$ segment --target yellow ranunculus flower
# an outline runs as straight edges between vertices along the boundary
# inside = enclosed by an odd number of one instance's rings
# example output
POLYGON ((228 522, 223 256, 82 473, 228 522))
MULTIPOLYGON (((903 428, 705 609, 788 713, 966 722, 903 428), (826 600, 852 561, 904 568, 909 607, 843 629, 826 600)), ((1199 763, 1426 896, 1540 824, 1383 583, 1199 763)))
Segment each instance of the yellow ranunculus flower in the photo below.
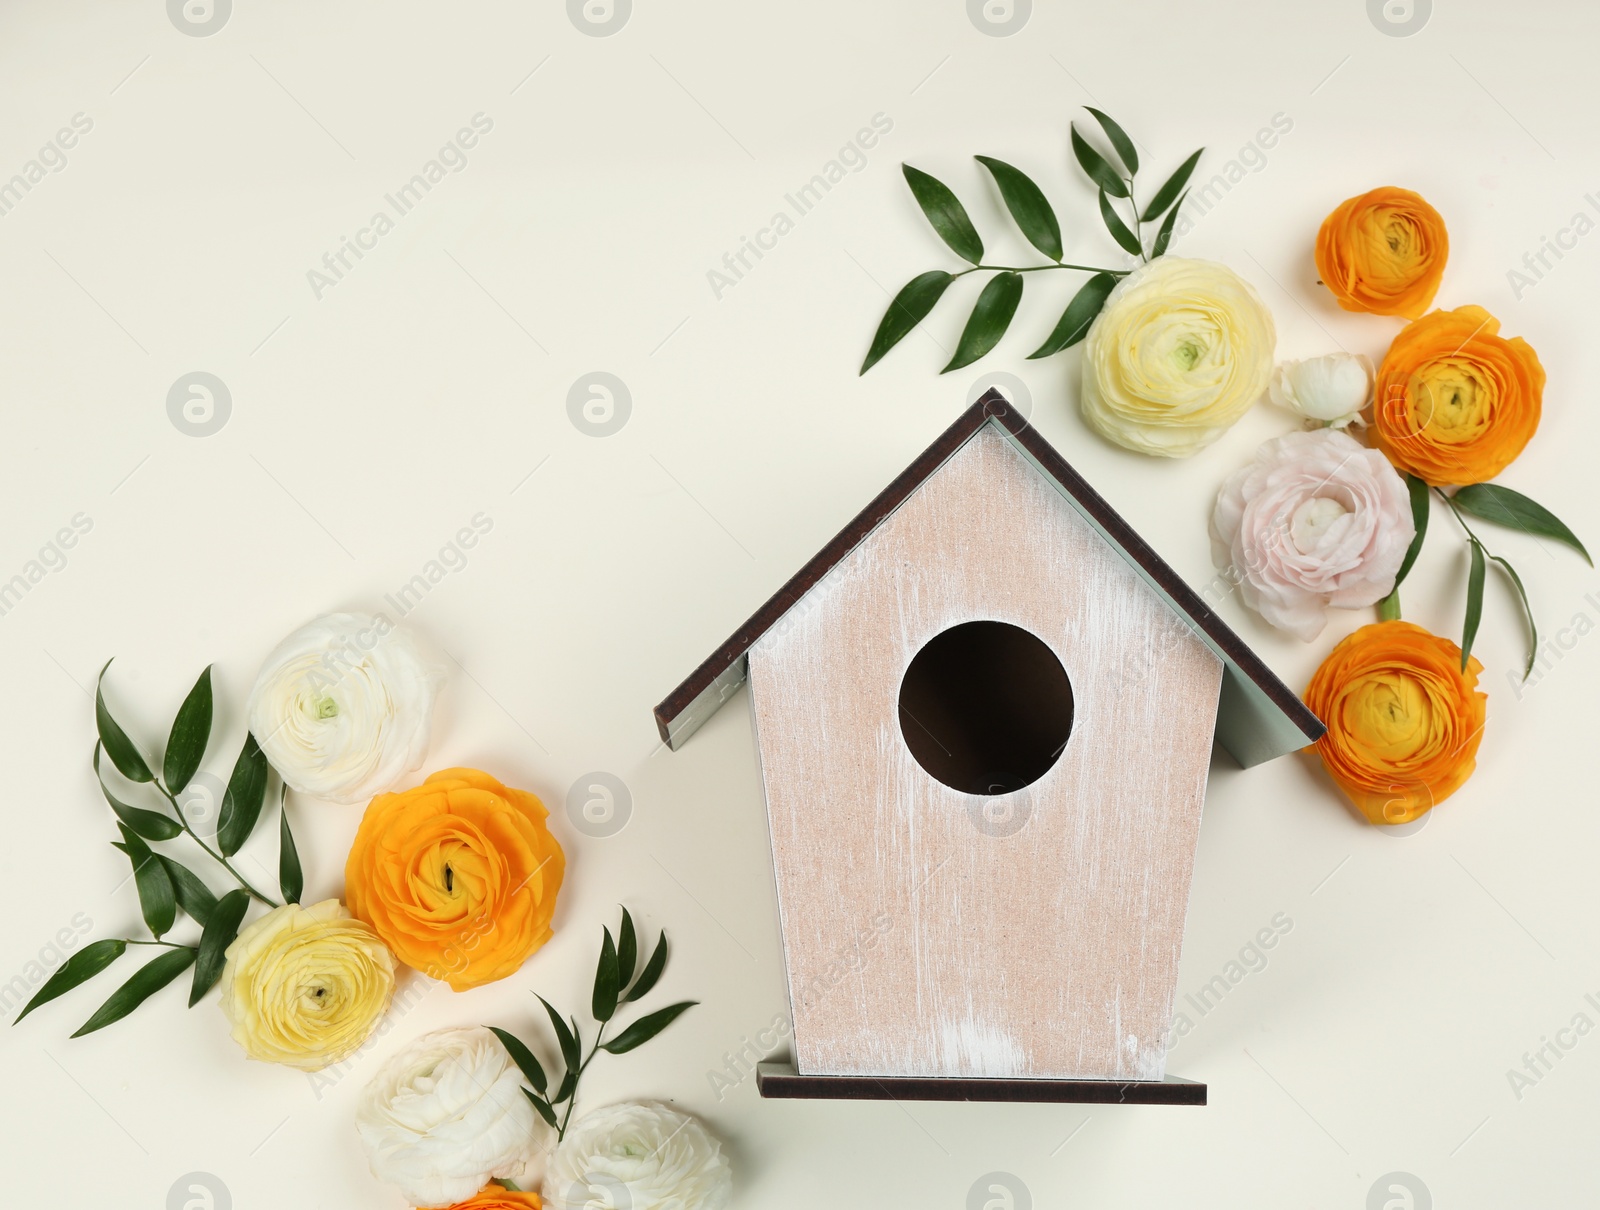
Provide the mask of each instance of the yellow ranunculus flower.
POLYGON ((1274 320, 1254 288, 1225 266, 1204 260, 1161 257, 1133 271, 1114 288, 1085 340, 1081 410, 1089 424, 1112 442, 1137 452, 1168 457, 1185 457, 1208 445, 1234 424, 1264 392, 1273 370, 1275 343, 1274 320))
POLYGON ((305 909, 294 903, 277 908, 243 930, 228 948, 221 983, 221 1004, 234 1038, 250 1058, 277 1063, 307 1071, 317 1071, 350 1055, 365 1041, 388 1007, 395 981, 393 957, 369 926, 351 916, 337 900, 327 900, 305 909))

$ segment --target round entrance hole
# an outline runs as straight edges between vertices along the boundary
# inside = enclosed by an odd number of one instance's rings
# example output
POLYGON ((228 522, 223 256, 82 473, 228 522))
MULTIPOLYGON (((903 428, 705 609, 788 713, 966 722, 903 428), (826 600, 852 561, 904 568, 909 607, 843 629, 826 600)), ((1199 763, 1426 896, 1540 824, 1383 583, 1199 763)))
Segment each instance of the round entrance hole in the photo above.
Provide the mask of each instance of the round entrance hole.
POLYGON ((1041 639, 1020 627, 999 621, 974 621, 953 626, 932 638, 912 659, 899 690, 899 723, 908 748, 925 771, 945 785, 969 794, 998 795, 1021 789, 1042 777, 1058 760, 1070 736, 1075 712, 1071 683, 1059 659, 1041 639))

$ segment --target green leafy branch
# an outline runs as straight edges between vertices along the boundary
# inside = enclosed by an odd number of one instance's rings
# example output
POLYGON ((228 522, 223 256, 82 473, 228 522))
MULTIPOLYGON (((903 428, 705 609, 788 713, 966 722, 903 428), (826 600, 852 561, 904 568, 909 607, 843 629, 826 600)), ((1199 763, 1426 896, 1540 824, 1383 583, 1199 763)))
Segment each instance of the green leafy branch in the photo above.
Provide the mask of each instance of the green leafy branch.
MULTIPOLYGON (((229 860, 250 837, 261 817, 270 769, 254 737, 248 734, 229 781, 219 815, 215 850, 192 829, 177 799, 198 772, 208 746, 213 718, 212 670, 207 666, 181 705, 171 727, 159 777, 108 709, 102 691, 109 660, 97 680, 95 708, 98 737, 92 764, 101 791, 116 817, 121 839, 111 843, 130 860, 143 919, 154 939, 110 938, 92 942, 66 961, 27 1003, 15 1021, 98 975, 134 946, 156 946, 167 950, 139 969, 72 1036, 90 1034, 126 1016, 193 965, 189 1006, 196 1004, 220 979, 227 949, 235 939, 252 898, 270 907, 281 906, 251 885, 229 860), (150 846, 186 835, 240 884, 219 898, 187 865, 150 846), (153 787, 173 813, 126 804, 113 793, 100 766, 102 752, 127 781, 153 787), (202 928, 199 942, 189 946, 164 939, 182 912, 202 928)), ((280 890, 286 902, 300 902, 303 876, 280 787, 280 890)))
MULTIPOLYGON (((1039 186, 1021 170, 1004 161, 982 155, 974 157, 989 172, 1009 213, 1026 240, 1050 262, 1026 267, 983 264, 984 245, 963 204, 942 181, 908 164, 902 164, 904 177, 925 217, 946 245, 970 265, 958 271, 932 270, 916 276, 896 294, 880 322, 860 371, 863 375, 929 315, 951 284, 970 273, 996 273, 984 286, 962 332, 956 351, 941 373, 968 366, 992 350, 1008 329, 1023 296, 1024 274, 1062 269, 1092 274, 1076 292, 1045 342, 1029 355, 1029 360, 1051 356, 1081 341, 1118 280, 1132 271, 1065 262, 1061 231, 1055 211, 1039 186)), ((1101 219, 1118 247, 1146 263, 1167 252, 1189 179, 1204 149, 1195 151, 1160 187, 1142 210, 1136 200, 1135 181, 1140 165, 1136 147, 1120 125, 1103 112, 1089 108, 1111 144, 1114 155, 1102 154, 1069 124, 1071 144, 1076 161, 1097 189, 1101 219), (1143 231, 1165 215, 1147 249, 1143 231), (1126 202, 1130 213, 1125 220, 1113 199, 1126 202)))
MULTIPOLYGON (((1592 558, 1572 530, 1547 509, 1523 494, 1491 482, 1462 486, 1450 494, 1437 487, 1430 492, 1446 504, 1467 537, 1470 557, 1461 649, 1461 668, 1465 671, 1481 621, 1488 564, 1492 563, 1503 572, 1518 599, 1529 634, 1528 654, 1523 673, 1524 682, 1530 676, 1537 658, 1538 634, 1534 613, 1521 577, 1506 558, 1492 553, 1467 522, 1467 516, 1563 543, 1579 552, 1593 568, 1592 558)), ((1400 617, 1399 587, 1415 563, 1428 529, 1430 489, 1420 478, 1406 475, 1416 535, 1403 558, 1392 593, 1379 605, 1379 617, 1389 621, 1400 617)))
POLYGON ((599 1027, 586 1056, 583 1052, 582 1032, 575 1015, 566 1020, 544 997, 539 997, 555 1033, 565 1072, 554 1082, 529 1046, 505 1030, 490 1026, 531 1086, 522 1089, 540 1116, 556 1131, 559 1142, 571 1121, 579 1078, 601 1050, 614 1055, 626 1054, 657 1035, 698 1001, 680 1001, 637 1018, 608 1041, 604 1035, 620 1005, 637 1001, 655 987, 666 965, 669 950, 664 932, 641 970, 637 969, 640 953, 632 917, 624 907, 616 940, 606 927, 592 993, 591 1012, 599 1027))

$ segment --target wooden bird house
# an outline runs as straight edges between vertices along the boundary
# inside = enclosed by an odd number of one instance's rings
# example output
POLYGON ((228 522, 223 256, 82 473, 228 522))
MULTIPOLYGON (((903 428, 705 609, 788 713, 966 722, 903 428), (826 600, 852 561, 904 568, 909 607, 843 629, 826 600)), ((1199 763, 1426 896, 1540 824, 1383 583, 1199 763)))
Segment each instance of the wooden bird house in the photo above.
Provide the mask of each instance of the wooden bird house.
POLYGON ((976 403, 655 710, 662 739, 676 749, 747 680, 769 819, 794 1034, 792 1067, 763 1065, 760 1088, 768 1096, 1204 1102, 1205 1086, 1166 1078, 1165 1064, 1195 852, 1213 740, 1246 767, 1305 746, 1324 731, 1316 717, 996 391, 976 403))

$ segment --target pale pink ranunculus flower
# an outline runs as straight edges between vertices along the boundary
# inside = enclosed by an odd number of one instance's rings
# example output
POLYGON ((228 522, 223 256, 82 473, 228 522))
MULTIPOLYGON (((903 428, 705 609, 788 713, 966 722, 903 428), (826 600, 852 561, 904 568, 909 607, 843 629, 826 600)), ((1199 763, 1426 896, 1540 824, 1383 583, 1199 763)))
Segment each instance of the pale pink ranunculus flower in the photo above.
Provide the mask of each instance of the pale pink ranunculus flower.
POLYGON ((1264 443, 1251 463, 1232 474, 1222 485, 1210 523, 1214 563, 1237 583, 1243 601, 1271 624, 1310 642, 1326 625, 1326 607, 1359 608, 1374 605, 1388 595, 1415 532, 1406 483, 1381 452, 1366 447, 1342 431, 1325 429, 1290 434, 1264 443))

